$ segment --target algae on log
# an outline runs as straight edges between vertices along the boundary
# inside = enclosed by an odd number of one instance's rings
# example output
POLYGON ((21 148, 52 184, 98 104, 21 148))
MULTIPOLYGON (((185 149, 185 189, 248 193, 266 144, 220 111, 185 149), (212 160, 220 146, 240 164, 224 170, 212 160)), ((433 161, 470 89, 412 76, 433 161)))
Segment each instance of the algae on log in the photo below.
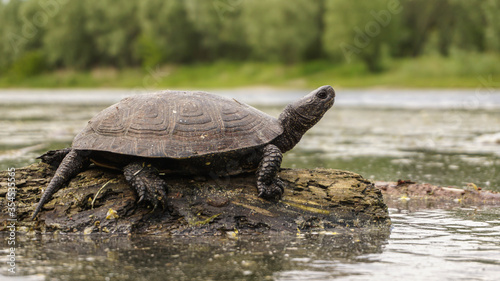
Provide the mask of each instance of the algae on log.
MULTIPOLYGON (((40 198, 42 190, 50 180, 54 172, 52 167, 41 162, 22 168, 16 169, 15 174, 17 193, 15 198, 17 219, 16 230, 22 232, 40 231, 43 233, 56 231, 87 234, 99 232, 114 233, 135 233, 179 235, 217 235, 225 232, 248 233, 315 231, 321 230, 332 231, 344 228, 373 226, 384 227, 390 225, 389 215, 381 193, 374 185, 357 174, 340 170, 322 169, 307 170, 283 169, 279 175, 287 184, 283 199, 273 202, 258 198, 255 183, 255 176, 251 174, 219 178, 168 176, 169 190, 169 210, 152 209, 143 204, 137 205, 135 192, 129 187, 121 173, 96 167, 92 167, 73 178, 66 187, 60 189, 44 207, 38 217, 37 221, 29 220, 40 198)), ((9 215, 7 211, 7 180, 2 180, 0 184, 0 231, 7 230, 9 215)), ((2 171, 0 178, 7 179, 7 171, 2 171)))

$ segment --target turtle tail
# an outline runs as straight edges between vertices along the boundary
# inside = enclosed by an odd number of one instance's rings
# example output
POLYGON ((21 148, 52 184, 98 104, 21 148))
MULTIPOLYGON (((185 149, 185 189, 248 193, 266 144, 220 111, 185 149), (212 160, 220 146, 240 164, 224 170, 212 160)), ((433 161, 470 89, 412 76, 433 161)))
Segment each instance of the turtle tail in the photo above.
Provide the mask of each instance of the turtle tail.
POLYGON ((90 152, 88 151, 76 150, 72 149, 64 158, 55 173, 49 184, 43 194, 37 206, 31 219, 34 220, 37 215, 41 210, 44 204, 50 199, 52 195, 56 192, 67 182, 90 164, 89 156, 90 152))

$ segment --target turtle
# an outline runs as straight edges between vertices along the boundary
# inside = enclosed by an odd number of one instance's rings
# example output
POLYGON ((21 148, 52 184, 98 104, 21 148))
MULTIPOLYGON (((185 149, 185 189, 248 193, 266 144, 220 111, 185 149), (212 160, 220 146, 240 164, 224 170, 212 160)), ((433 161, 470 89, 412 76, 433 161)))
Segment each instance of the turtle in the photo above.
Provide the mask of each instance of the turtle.
POLYGON ((122 171, 128 183, 138 196, 137 203, 145 201, 155 208, 159 205, 167 209, 167 196, 168 184, 159 173, 187 175, 209 175, 214 177, 227 176, 256 171, 256 184, 259 197, 270 200, 281 198, 284 191, 284 183, 278 176, 282 160, 282 154, 292 149, 300 140, 306 131, 316 124, 335 102, 335 91, 330 85, 319 87, 302 98, 286 106, 277 119, 237 100, 204 92, 176 91, 162 91, 154 93, 130 96, 105 109, 93 117, 86 126, 74 139, 70 148, 50 151, 39 157, 42 161, 58 167, 55 173, 41 197, 32 217, 34 219, 51 196, 75 176, 91 164, 122 171))

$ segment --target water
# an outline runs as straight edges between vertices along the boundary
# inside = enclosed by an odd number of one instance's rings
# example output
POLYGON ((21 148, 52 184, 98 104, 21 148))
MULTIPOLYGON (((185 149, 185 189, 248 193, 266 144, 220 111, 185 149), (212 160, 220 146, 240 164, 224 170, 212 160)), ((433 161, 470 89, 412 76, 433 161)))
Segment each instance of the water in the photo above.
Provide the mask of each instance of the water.
POLYGON ((411 213, 404 211, 391 210, 391 218, 393 222, 393 227, 390 237, 381 254, 366 254, 356 258, 355 262, 344 264, 339 268, 354 275, 358 273, 361 275, 347 277, 346 280, 367 280, 367 275, 369 280, 437 280, 496 280, 500 274, 499 248, 500 244, 500 209, 494 209, 458 208, 453 210, 422 210, 411 213))
MULTIPOLYGON (((500 211, 498 207, 457 206, 451 209, 416 209, 389 206, 393 225, 390 232, 376 229, 354 230, 331 235, 321 234, 237 238, 213 237, 201 239, 191 238, 50 235, 44 236, 17 236, 18 280, 183 280, 386 280, 497 280, 500 275, 500 211)), ((467 91, 435 91, 337 90, 337 102, 333 109, 308 133, 294 150, 286 154, 283 165, 289 167, 325 167, 352 170, 374 180, 392 180, 403 179, 462 187, 471 182, 486 189, 500 191, 500 92, 479 89, 467 91)), ((133 92, 124 90, 1 90, 0 97, 0 169, 32 163, 35 157, 45 150, 69 146, 72 139, 94 114, 133 92)), ((303 95, 304 91, 278 91, 270 89, 245 89, 236 91, 216 91, 254 105, 276 117, 286 103, 303 95)), ((0 280, 6 276, 7 240, 1 239, 0 280)))
MULTIPOLYGON (((457 208, 452 210, 422 210, 410 213, 405 210, 390 209, 393 225, 392 231, 368 229, 343 233, 242 237, 231 238, 223 237, 206 237, 202 239, 185 237, 69 235, 19 236, 17 249, 18 273, 28 279, 19 280, 55 280, 259 280, 484 280, 497 280, 500 273, 500 209, 457 208)), ((7 250, 1 252, 0 274, 6 271, 5 258, 7 250)), ((1 249, 7 249, 4 242, 1 249)))

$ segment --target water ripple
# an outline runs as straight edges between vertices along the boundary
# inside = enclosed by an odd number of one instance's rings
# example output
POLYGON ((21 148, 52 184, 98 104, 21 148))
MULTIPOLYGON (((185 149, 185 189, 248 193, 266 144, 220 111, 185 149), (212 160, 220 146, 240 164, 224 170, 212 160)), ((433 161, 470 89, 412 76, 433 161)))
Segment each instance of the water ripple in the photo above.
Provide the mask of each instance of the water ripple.
POLYGON ((411 280, 497 280, 500 273, 500 228, 499 221, 495 219, 481 221, 482 218, 490 216, 498 216, 499 209, 483 210, 479 212, 473 212, 467 209, 447 211, 443 210, 427 210, 411 213, 399 213, 394 209, 390 209, 394 227, 388 244, 380 255, 372 254, 359 257, 358 260, 363 262, 351 264, 342 264, 337 267, 351 274, 344 280, 385 280, 389 278, 411 280))

